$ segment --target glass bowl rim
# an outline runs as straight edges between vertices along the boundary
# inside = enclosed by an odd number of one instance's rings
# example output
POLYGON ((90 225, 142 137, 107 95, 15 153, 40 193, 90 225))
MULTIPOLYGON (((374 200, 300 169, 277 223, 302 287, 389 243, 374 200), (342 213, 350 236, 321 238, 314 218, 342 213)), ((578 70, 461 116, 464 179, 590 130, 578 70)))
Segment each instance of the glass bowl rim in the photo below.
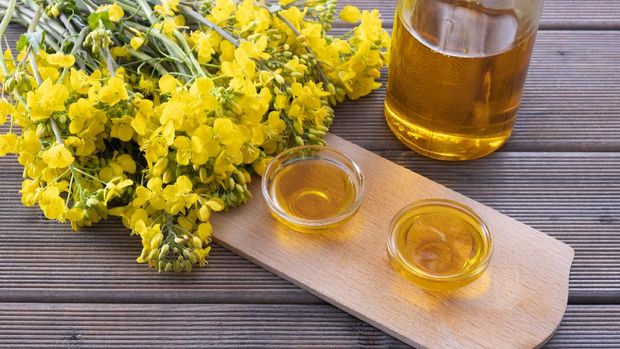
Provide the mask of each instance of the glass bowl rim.
MULTIPOLYGON (((317 145, 305 145, 288 149, 280 153, 270 161, 261 180, 261 189, 263 197, 271 210, 280 217, 290 223, 301 226, 308 229, 321 229, 342 222, 353 215, 360 207, 364 197, 365 191, 365 184, 363 172, 358 164, 347 155, 340 151, 327 146, 317 145), (281 163, 281 159, 297 151, 311 149, 321 152, 330 152, 342 157, 344 161, 340 159, 336 159, 337 164, 344 166, 348 169, 352 169, 352 173, 347 172, 347 176, 353 181, 357 182, 357 188, 354 202, 344 211, 337 216, 316 220, 299 218, 288 214, 278 207, 269 193, 270 191, 268 178, 276 169, 277 164, 281 163)), ((322 158, 319 154, 317 157, 322 158)), ((295 156, 290 159, 295 159, 295 156)))
POLYGON ((484 220, 468 206, 456 201, 447 199, 432 198, 417 200, 407 205, 397 212, 390 224, 387 245, 389 257, 396 261, 400 268, 409 274, 417 278, 432 282, 442 283, 443 282, 453 282, 459 280, 465 280, 477 276, 487 268, 494 250, 493 241, 490 231, 484 220), (488 246, 488 251, 483 259, 476 264, 461 272, 451 274, 441 275, 424 272, 404 258, 398 250, 396 242, 401 233, 396 229, 398 224, 400 224, 405 213, 428 206, 442 206, 451 208, 461 212, 471 218, 478 227, 481 234, 488 246))

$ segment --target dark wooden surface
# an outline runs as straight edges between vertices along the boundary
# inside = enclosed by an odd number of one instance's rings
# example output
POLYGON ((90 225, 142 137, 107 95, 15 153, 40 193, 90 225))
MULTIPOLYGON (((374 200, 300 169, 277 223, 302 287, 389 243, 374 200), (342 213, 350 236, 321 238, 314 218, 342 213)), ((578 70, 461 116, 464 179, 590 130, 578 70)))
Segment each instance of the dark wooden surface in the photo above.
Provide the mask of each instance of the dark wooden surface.
MULTIPOLYGON (((445 163, 421 158, 394 139, 383 121, 383 89, 361 100, 339 106, 333 132, 400 164, 497 209, 571 245, 577 251, 571 274, 568 310, 557 333, 548 344, 548 348, 620 348, 620 0, 547 0, 515 134, 505 147, 485 159, 463 163, 445 163)), ((77 234, 56 223, 45 221, 39 211, 22 207, 19 198, 21 171, 13 158, 1 158, 0 167, 0 346, 9 347, 206 347, 313 347, 318 348, 405 347, 402 343, 220 247, 215 248, 208 267, 188 275, 159 274, 134 262, 140 244, 114 219, 77 234)), ((390 28, 394 2, 356 1, 363 8, 379 7, 390 28)), ((11 25, 8 37, 12 43, 23 29, 11 25)))

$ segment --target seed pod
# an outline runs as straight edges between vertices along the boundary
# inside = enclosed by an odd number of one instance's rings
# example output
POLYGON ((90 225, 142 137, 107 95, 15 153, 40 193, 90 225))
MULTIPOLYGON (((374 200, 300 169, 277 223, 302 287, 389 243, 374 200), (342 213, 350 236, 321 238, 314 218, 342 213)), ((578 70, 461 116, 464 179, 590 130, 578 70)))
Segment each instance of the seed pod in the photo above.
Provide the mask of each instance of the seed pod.
POLYGON ((168 262, 165 264, 164 271, 167 272, 171 271, 173 266, 171 262, 168 262))
POLYGON ((165 255, 166 254, 169 252, 170 246, 169 244, 164 244, 161 249, 161 253, 165 255))
POLYGON ((184 250, 184 254, 189 261, 193 264, 196 263, 197 259, 196 255, 192 252, 188 250, 184 250))
POLYGON ((192 263, 188 262, 190 261, 185 261, 184 266, 185 271, 187 272, 191 272, 192 268, 192 263))
POLYGON ((327 134, 325 132, 317 130, 318 129, 310 129, 309 132, 311 134, 319 137, 323 137, 327 134))
POLYGON ((240 184, 244 184, 246 183, 246 179, 244 175, 239 171, 235 171, 234 174, 235 177, 240 184))
POLYGON ((316 142, 320 141, 320 138, 319 138, 313 134, 309 133, 308 135, 307 133, 307 138, 312 141, 316 142))
POLYGON ((303 146, 304 145, 304 141, 303 140, 300 136, 296 136, 295 139, 295 143, 300 146, 303 146))
POLYGON ((166 264, 167 263, 163 260, 160 260, 158 263, 158 270, 159 272, 164 271, 166 264))
POLYGON ((327 91, 333 94, 337 93, 336 92, 335 86, 331 83, 330 82, 327 86, 327 91))
POLYGON ((182 270, 181 262, 177 261, 174 261, 173 264, 173 268, 175 272, 181 272, 182 270))

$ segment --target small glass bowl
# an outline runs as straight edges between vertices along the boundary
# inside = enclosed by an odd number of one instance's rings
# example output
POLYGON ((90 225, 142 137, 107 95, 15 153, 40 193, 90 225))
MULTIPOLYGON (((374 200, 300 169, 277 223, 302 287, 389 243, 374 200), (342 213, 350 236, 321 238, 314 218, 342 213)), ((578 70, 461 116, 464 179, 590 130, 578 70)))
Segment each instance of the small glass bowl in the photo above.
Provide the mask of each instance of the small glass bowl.
POLYGON ((416 285, 425 289, 446 291, 465 286, 478 279, 486 269, 492 254, 492 238, 487 226, 481 218, 467 206, 454 201, 439 199, 428 199, 414 202, 398 212, 391 223, 387 246, 388 256, 393 267, 402 275, 416 285))
POLYGON ((262 194, 272 214, 276 219, 294 230, 302 232, 317 232, 321 230, 333 228, 345 222, 355 214, 361 205, 364 194, 364 178, 361 169, 351 158, 337 150, 328 147, 315 145, 309 145, 289 149, 276 156, 269 164, 262 178, 262 194), (274 192, 274 181, 280 172, 292 165, 306 160, 318 160, 327 161, 332 165, 338 166, 347 175, 354 193, 350 204, 340 209, 338 214, 320 219, 310 219, 290 214, 280 205, 274 192))

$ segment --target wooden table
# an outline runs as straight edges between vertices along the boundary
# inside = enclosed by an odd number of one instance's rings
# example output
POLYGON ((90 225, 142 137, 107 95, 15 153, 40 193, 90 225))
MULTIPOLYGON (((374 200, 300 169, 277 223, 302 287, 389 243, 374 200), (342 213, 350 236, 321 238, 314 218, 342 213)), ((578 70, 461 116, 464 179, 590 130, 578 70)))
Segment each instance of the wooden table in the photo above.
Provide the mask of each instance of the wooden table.
MULTIPOLYGON (((620 348, 620 0, 547 0, 514 137, 498 152, 482 160, 462 163, 447 163, 428 160, 406 149, 391 134, 383 121, 383 89, 359 101, 338 107, 332 132, 482 202, 570 244, 576 251, 570 282, 569 304, 563 323, 547 346, 551 348, 620 348)), ((159 274, 134 262, 140 244, 116 221, 108 221, 82 233, 71 233, 67 227, 45 220, 37 209, 25 209, 20 202, 21 170, 12 158, 1 158, 0 167, 0 346, 24 346, 85 347, 90 346, 141 347, 201 347, 205 346, 254 347, 405 347, 402 343, 216 245, 207 268, 188 274, 159 274)), ((393 1, 378 4, 371 0, 356 0, 362 8, 380 7, 388 29, 392 27, 393 1)), ((8 34, 13 43, 23 29, 12 25, 8 34)))

